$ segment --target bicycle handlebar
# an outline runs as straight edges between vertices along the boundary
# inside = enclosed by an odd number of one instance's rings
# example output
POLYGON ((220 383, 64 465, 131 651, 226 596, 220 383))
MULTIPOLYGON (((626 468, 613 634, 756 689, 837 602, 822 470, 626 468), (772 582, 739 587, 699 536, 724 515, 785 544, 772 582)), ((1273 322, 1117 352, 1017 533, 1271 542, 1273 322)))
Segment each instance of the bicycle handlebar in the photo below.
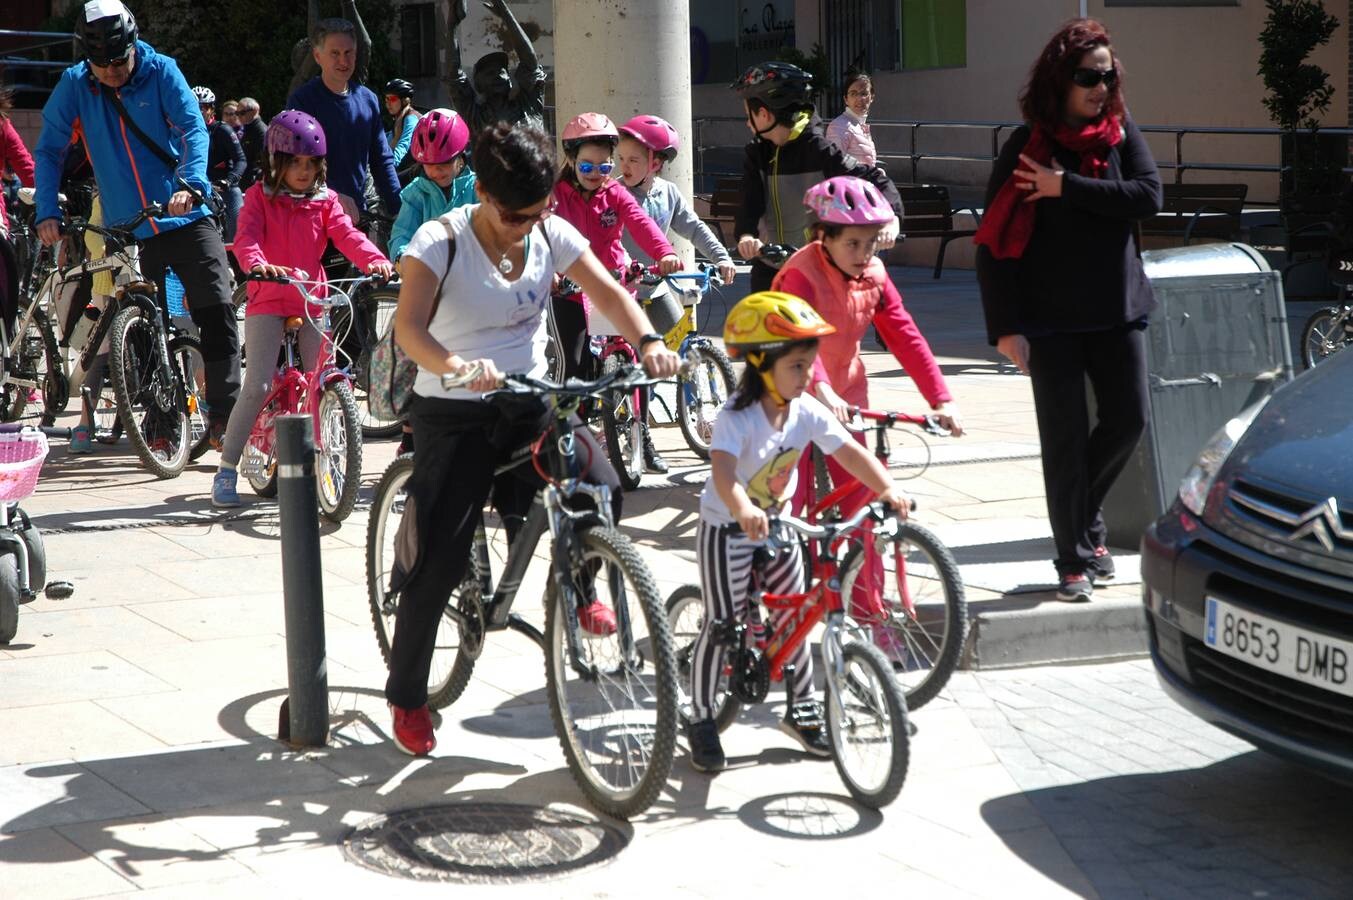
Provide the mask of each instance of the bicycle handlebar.
MULTIPOLYGON (((574 378, 558 383, 520 373, 509 373, 502 376, 496 388, 486 393, 485 397, 496 393, 539 394, 582 399, 659 383, 664 379, 651 377, 638 365, 627 363, 593 381, 584 381, 574 378)), ((448 390, 463 388, 482 374, 482 368, 478 364, 469 366, 460 375, 449 373, 440 376, 442 387, 448 390)), ((683 370, 694 364, 690 362, 683 362, 683 370)))
POLYGON ((151 203, 127 221, 113 225, 96 225, 85 219, 75 218, 59 224, 59 230, 63 233, 90 231, 120 243, 135 242, 134 230, 150 218, 161 218, 165 216, 164 207, 158 203, 151 203))
POLYGON ((935 415, 920 415, 863 409, 859 407, 851 407, 852 418, 861 421, 849 423, 846 427, 858 432, 866 430, 865 421, 877 422, 886 427, 900 422, 916 426, 933 435, 945 437, 951 436, 951 431, 943 426, 935 415))
POLYGON ((756 259, 773 268, 780 268, 799 248, 786 244, 775 244, 763 244, 757 254, 756 259))
MULTIPOLYGON (((844 521, 814 524, 787 514, 769 516, 768 540, 775 546, 783 548, 791 546, 795 539, 782 534, 787 530, 809 539, 817 540, 824 539, 830 541, 839 535, 858 529, 866 519, 871 519, 877 524, 882 525, 892 521, 901 521, 891 509, 878 502, 870 502, 844 521)), ((916 504, 913 498, 908 507, 914 512, 916 504)))
POLYGON ((73 429, 69 427, 65 428, 48 426, 42 426, 13 422, 0 424, 0 434, 13 433, 22 433, 26 431, 38 431, 50 437, 57 437, 69 439, 72 435, 73 429))

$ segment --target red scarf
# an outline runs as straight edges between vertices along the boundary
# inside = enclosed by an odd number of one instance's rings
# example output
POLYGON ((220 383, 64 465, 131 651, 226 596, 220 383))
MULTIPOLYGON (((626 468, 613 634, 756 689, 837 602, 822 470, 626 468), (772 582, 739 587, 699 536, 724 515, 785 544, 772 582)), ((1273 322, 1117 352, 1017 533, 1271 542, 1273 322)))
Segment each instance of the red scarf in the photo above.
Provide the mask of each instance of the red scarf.
MULTIPOLYGON (((1054 144, 1081 154, 1079 174, 1093 178, 1103 177, 1109 169, 1108 156, 1111 149, 1122 141, 1123 133, 1119 118, 1108 116, 1077 130, 1062 124, 1050 135, 1042 125, 1035 125, 1022 153, 1043 165, 1052 165, 1054 144)), ((974 238, 975 244, 987 246, 996 259, 1018 258, 1022 256, 1032 235, 1037 204, 1024 202, 1030 192, 1018 185, 1016 176, 1013 172, 999 190, 986 211, 974 238)))

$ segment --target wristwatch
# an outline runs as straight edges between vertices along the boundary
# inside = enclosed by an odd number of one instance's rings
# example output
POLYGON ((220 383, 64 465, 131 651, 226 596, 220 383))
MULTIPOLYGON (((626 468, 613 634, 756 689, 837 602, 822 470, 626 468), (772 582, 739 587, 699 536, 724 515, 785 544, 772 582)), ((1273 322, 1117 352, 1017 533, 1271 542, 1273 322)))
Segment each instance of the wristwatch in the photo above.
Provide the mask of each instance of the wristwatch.
POLYGON ((641 353, 647 345, 653 342, 665 343, 665 336, 655 333, 646 333, 639 340, 639 349, 641 353))

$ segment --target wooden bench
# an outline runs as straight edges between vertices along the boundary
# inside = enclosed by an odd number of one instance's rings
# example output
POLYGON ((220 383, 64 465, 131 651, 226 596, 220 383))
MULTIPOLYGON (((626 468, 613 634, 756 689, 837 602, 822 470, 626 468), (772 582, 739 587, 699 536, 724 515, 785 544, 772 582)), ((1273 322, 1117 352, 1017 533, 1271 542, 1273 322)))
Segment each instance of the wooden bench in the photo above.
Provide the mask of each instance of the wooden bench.
POLYGON ((1167 183, 1163 185, 1163 207, 1160 213, 1142 223, 1142 234, 1153 236, 1182 237, 1187 245, 1194 237, 1206 237, 1230 241, 1238 239, 1241 233, 1241 215, 1249 185, 1232 183, 1201 184, 1167 183))
MULTIPOLYGON (((940 240, 933 276, 936 280, 941 276, 944 258, 948 244, 957 238, 974 236, 976 230, 955 230, 953 226, 953 212, 948 187, 934 185, 896 184, 903 203, 903 216, 899 237, 908 239, 934 237, 940 240)), ((976 210, 969 210, 976 221, 981 218, 976 210)))
POLYGON ((726 248, 736 248, 736 235, 732 235, 735 219, 742 203, 742 176, 719 176, 715 182, 715 188, 712 194, 698 194, 695 198, 708 206, 708 212, 700 217, 715 233, 726 248))

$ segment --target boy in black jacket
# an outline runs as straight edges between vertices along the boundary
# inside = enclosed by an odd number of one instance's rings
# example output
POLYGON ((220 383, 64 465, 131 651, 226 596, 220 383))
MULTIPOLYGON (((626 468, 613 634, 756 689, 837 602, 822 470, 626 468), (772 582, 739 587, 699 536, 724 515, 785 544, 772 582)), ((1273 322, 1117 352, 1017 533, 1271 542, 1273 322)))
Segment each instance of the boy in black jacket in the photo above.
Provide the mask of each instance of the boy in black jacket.
POLYGON ((863 178, 877 186, 899 218, 880 232, 879 250, 894 246, 903 212, 899 192, 881 168, 861 164, 828 141, 810 98, 812 75, 789 63, 770 62, 751 67, 731 86, 743 99, 749 128, 755 136, 746 146, 743 180, 743 201, 735 220, 739 256, 751 261, 751 291, 769 290, 776 269, 756 258, 764 243, 788 244, 797 247, 809 242, 809 215, 801 199, 809 187, 827 178, 845 174, 863 178))

